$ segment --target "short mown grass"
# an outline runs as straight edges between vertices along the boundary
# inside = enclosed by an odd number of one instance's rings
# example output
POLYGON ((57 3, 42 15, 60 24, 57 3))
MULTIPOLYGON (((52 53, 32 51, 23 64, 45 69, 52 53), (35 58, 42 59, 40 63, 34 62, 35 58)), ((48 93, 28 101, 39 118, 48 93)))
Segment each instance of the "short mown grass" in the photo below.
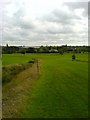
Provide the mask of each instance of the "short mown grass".
MULTIPOLYGON (((76 60, 74 61, 72 61, 72 54, 66 54, 62 55, 58 54, 26 54, 26 60, 24 55, 23 57, 21 61, 21 62, 25 62, 25 61, 30 59, 31 58, 37 58, 42 60, 41 68, 40 71, 40 75, 39 79, 36 84, 34 84, 32 92, 28 92, 27 100, 25 109, 24 110, 20 116, 20 117, 25 118, 87 118, 88 116, 88 54, 86 53, 82 54, 76 54, 76 60)), ((3 60, 4 58, 3 64, 9 64, 5 61, 5 57, 6 57, 9 55, 4 55, 3 56, 3 60)), ((20 59, 19 55, 20 54, 16 55, 15 56, 18 56, 17 60, 18 62, 18 58, 20 59)), ((13 59, 12 64, 16 63, 15 62, 13 59)), ((8 61, 10 62, 9 60, 10 58, 8 56, 8 61)), ((11 55, 10 57, 14 56, 15 55, 11 55)))
POLYGON ((43 64, 41 69, 42 73, 42 74, 38 82, 33 91, 32 95, 30 95, 30 100, 28 100, 27 107, 27 108, 23 116, 23 117, 40 118, 84 118, 88 117, 88 65, 87 58, 88 58, 86 54, 77 54, 76 56, 79 61, 72 61, 71 59, 71 55, 69 54, 67 54, 62 56, 58 55, 51 55, 43 56, 43 64), (87 62, 82 62, 82 61, 86 61, 87 62))

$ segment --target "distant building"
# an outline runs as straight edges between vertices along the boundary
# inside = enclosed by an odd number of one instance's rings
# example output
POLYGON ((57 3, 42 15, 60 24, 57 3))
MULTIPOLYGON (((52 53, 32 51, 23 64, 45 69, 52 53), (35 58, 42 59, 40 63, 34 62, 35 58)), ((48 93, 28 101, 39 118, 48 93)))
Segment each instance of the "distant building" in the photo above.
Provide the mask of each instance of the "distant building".
POLYGON ((58 50, 56 49, 51 48, 53 49, 49 50, 49 52, 58 52, 58 50))

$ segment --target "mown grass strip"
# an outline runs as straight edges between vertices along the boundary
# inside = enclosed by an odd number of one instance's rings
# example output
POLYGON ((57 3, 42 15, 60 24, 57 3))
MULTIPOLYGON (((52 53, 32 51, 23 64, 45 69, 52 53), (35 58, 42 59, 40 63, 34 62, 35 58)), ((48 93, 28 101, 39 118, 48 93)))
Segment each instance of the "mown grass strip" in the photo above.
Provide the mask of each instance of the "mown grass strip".
MULTIPOLYGON (((88 116, 88 63, 86 62, 82 62, 72 61, 70 58, 69 53, 68 55, 58 56, 60 55, 46 56, 43 57, 43 63, 41 71, 42 71, 42 74, 39 80, 32 93, 32 96, 30 93, 30 99, 29 99, 27 104, 27 108, 23 115, 24 118, 87 118, 88 116)), ((83 60, 87 59, 83 53, 82 55, 78 55, 77 58, 83 61, 83 60)))

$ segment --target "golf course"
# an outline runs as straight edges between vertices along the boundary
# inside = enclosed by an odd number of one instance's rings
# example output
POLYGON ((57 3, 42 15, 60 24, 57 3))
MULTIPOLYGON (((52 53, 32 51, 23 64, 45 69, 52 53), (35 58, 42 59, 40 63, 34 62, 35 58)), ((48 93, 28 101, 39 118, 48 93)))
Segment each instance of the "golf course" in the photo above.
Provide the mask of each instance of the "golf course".
MULTIPOLYGON (((34 53, 30 54, 3 54, 2 57, 2 67, 7 68, 11 67, 15 65, 25 64, 29 61, 33 59, 37 60, 34 62, 24 69, 23 69, 13 76, 13 78, 8 82, 3 83, 3 90, 2 94, 3 98, 3 118, 87 118, 88 116, 88 53, 76 53, 76 60, 72 60, 72 53, 66 53, 62 55, 58 53, 44 54, 41 53, 37 54, 34 53)), ((3 76, 1 77, 4 77, 4 73, 3 76)), ((1 71, 4 72, 4 70, 1 71)))

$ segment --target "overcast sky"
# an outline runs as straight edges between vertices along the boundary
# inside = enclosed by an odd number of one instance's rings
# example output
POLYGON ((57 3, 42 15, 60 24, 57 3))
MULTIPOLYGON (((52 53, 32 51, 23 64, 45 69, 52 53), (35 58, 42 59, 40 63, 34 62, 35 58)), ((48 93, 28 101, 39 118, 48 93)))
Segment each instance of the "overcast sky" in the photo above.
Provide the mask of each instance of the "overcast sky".
POLYGON ((0 37, 2 40, 2 45, 7 45, 5 44, 14 45, 20 45, 29 46, 48 45, 66 45, 64 44, 71 45, 88 45, 88 0, 77 0, 73 0, 73 2, 70 2, 70 0, 0 0, 0 5, 1 9, 0 14, 1 18, 0 19, 0 25, 1 25, 0 29, 2 32, 0 33, 0 37))

